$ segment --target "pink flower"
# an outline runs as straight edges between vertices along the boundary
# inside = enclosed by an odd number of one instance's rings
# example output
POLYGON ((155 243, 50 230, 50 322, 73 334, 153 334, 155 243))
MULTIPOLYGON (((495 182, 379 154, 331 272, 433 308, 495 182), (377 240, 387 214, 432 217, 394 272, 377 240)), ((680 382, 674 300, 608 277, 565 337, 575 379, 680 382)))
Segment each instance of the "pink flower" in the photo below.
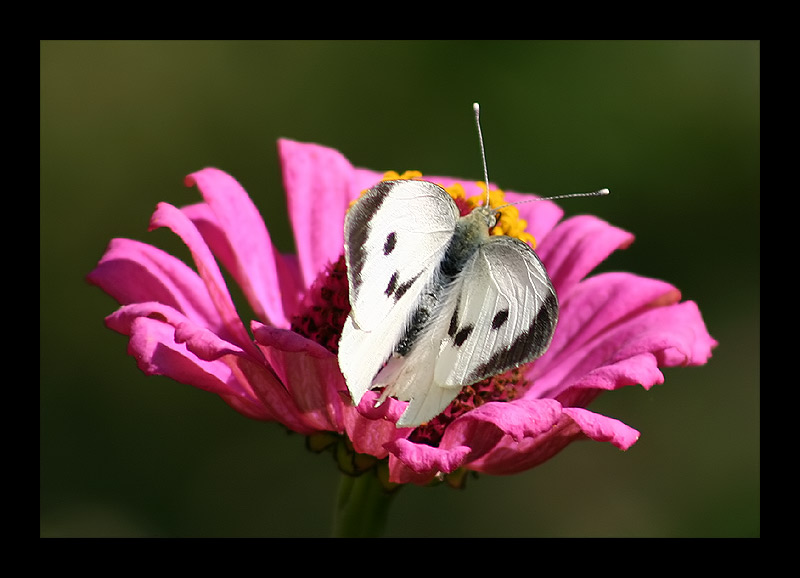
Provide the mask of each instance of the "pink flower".
MULTIPOLYGON (((539 360, 510 373, 466 389, 442 416, 417 429, 394 427, 406 404, 392 399, 375 409, 376 392, 370 392, 353 408, 335 356, 339 333, 348 312, 346 273, 342 261, 344 216, 351 201, 382 178, 379 172, 355 168, 336 150, 281 139, 279 148, 297 256, 278 253, 252 200, 232 177, 212 167, 187 176, 186 185, 198 187, 204 202, 180 208, 160 202, 151 220, 151 228, 168 227, 189 247, 196 270, 153 246, 129 239, 114 239, 88 279, 122 304, 105 320, 108 327, 129 337, 128 350, 144 373, 162 375, 217 394, 238 412, 255 419, 277 422, 310 438, 312 447, 321 440, 338 440, 339 448, 347 447, 356 469, 387 463, 390 482, 425 484, 436 478, 454 480, 466 470, 506 475, 537 466, 578 438, 609 442, 623 450, 635 443, 640 433, 617 420, 585 409, 602 392, 636 384, 648 388, 663 381, 659 367, 704 364, 716 343, 709 335, 695 302, 681 302, 679 291, 667 283, 626 273, 588 274, 613 251, 631 244, 632 235, 589 215, 562 220, 562 210, 549 201, 518 205, 559 296, 561 317, 551 347, 539 360), (217 261, 232 275, 256 316, 247 327, 236 310, 217 261)), ((425 177, 446 187, 457 182, 455 178, 425 177)), ((476 183, 461 183, 470 195, 481 192, 476 183)), ((505 193, 510 202, 524 198, 523 194, 505 193)))

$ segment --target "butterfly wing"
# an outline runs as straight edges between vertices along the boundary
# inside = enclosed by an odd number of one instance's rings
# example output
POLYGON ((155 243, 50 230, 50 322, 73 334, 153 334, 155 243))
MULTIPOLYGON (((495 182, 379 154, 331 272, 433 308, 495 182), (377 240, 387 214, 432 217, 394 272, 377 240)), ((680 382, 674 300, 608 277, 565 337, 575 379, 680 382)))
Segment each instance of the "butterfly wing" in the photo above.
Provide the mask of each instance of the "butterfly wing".
POLYGON ((453 233, 458 217, 458 210, 450 196, 440 186, 424 181, 383 181, 363 195, 348 212, 345 222, 345 256, 347 264, 351 312, 346 321, 339 345, 339 363, 353 400, 357 403, 368 389, 374 387, 373 380, 384 364, 394 353, 408 328, 415 323, 413 316, 422 293, 430 281, 453 233))
POLYGON ((442 296, 443 306, 406 358, 390 360, 377 379, 389 384, 385 393, 411 402, 397 423, 398 427, 412 427, 428 421, 443 411, 465 386, 508 370, 541 356, 550 345, 558 317, 558 305, 555 291, 543 265, 538 257, 528 245, 512 237, 494 236, 486 239, 464 266, 456 281, 442 296))
POLYGON ((504 236, 492 236, 482 244, 471 260, 465 266, 460 279, 461 285, 457 300, 448 324, 447 343, 443 345, 437 359, 434 381, 446 387, 459 387, 499 374, 540 357, 550 345, 558 319, 558 303, 555 291, 543 264, 529 245, 515 238, 504 236))

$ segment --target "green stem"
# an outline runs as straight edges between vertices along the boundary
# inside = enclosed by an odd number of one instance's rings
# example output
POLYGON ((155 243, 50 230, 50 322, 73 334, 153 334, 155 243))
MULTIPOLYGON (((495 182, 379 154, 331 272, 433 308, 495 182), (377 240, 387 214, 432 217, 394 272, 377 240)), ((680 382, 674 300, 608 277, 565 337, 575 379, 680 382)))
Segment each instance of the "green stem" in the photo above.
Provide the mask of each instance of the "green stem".
POLYGON ((342 474, 338 494, 334 520, 333 537, 380 537, 385 527, 392 498, 396 492, 386 490, 378 478, 374 469, 357 476, 342 474))

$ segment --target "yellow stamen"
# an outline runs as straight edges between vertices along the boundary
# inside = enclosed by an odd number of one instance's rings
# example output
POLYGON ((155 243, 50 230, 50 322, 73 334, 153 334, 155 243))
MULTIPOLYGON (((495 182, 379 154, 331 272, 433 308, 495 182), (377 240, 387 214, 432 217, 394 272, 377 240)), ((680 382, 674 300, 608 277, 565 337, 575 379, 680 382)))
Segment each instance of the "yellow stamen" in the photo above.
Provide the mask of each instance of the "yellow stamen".
MULTIPOLYGON (((526 231, 527 222, 519 217, 519 212, 514 205, 504 207, 498 211, 497 222, 489 234, 511 236, 529 244, 535 249, 536 241, 533 235, 526 231)), ((468 212, 484 204, 486 199, 486 184, 481 181, 475 183, 481 189, 482 193, 467 198, 463 185, 455 183, 447 187, 443 187, 454 200, 460 201, 467 206, 468 212)), ((395 171, 387 171, 381 180, 400 180, 423 179, 420 171, 409 170, 400 174, 395 171)), ((489 193, 489 207, 500 207, 507 204, 504 193, 501 189, 492 189, 489 193)))

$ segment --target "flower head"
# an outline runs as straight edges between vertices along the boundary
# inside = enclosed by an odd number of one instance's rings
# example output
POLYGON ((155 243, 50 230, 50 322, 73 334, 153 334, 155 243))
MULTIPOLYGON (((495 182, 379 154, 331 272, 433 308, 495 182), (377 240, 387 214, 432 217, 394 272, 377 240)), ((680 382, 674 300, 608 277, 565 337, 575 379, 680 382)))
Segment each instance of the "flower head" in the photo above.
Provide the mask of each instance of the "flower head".
MULTIPOLYGON (((619 421, 585 409, 602 392, 636 384, 648 388, 663 381, 659 367, 705 364, 714 346, 695 303, 681 300, 679 291, 667 283, 626 273, 588 274, 613 251, 631 244, 632 235, 592 216, 563 219, 557 204, 547 201, 506 208, 493 234, 511 234, 535 245, 560 298, 559 324, 549 350, 535 362, 465 388, 443 414, 419 428, 394 427, 407 403, 392 399, 375 408, 378 392, 369 392, 353 407, 337 362, 336 347, 349 307, 343 252, 343 221, 351 201, 382 178, 382 173, 353 167, 339 152, 322 146, 283 140, 279 144, 289 215, 295 235, 296 255, 278 253, 254 204, 238 183, 226 173, 210 167, 188 176, 185 184, 197 187, 204 201, 180 208, 161 202, 151 218, 151 228, 166 227, 178 235, 190 250, 195 269, 153 246, 129 239, 114 239, 88 279, 120 302, 121 307, 105 319, 108 327, 129 337, 128 350, 144 373, 162 375, 217 394, 236 411, 255 419, 279 422, 290 430, 309 436, 310 448, 336 447, 342 468, 353 473, 380 465, 391 483, 427 484, 435 479, 457 480, 465 470, 507 475, 539 465, 578 438, 605 441, 625 450, 638 440, 639 432, 619 421), (256 318, 245 324, 234 306, 219 264, 240 287, 256 318)), ((445 177, 425 177, 449 189, 465 212, 486 191, 479 185, 445 177)), ((506 191, 506 203, 525 199, 524 195, 506 191)))

